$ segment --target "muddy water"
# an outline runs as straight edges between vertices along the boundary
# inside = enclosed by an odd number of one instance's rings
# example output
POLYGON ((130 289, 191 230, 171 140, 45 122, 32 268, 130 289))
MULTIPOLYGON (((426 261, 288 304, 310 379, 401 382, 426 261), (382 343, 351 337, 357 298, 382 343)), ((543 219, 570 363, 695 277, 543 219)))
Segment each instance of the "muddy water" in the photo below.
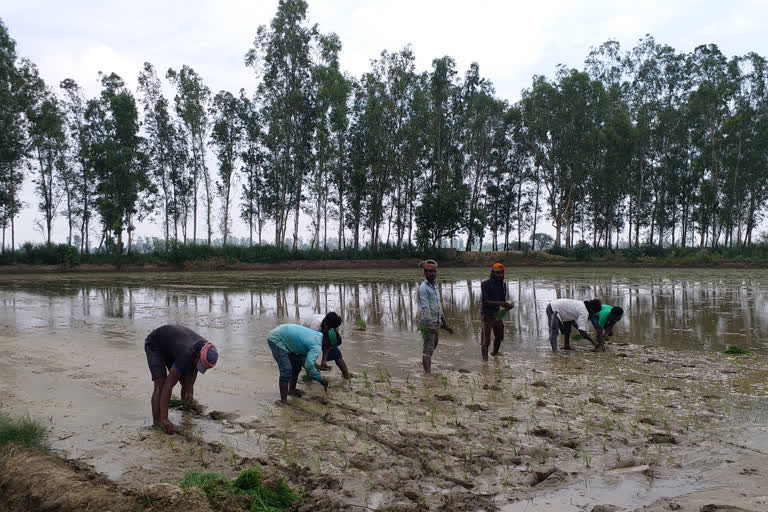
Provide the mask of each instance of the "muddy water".
MULTIPOLYGON (((305 435, 314 428, 311 418, 328 414, 334 404, 309 414, 274 407, 277 370, 265 343, 266 334, 276 325, 333 309, 343 315, 344 357, 357 377, 335 405, 360 411, 360 397, 371 402, 360 424, 347 424, 345 438, 369 433, 366 421, 410 426, 414 414, 423 414, 417 425, 451 437, 453 428, 435 421, 434 396, 451 394, 472 404, 484 383, 523 402, 533 373, 583 386, 585 403, 600 376, 584 374, 604 368, 610 377, 633 375, 632 362, 654 365, 648 351, 667 348, 680 356, 681 379, 690 378, 687 357, 708 358, 732 343, 762 354, 768 353, 768 270, 511 269, 508 273, 510 297, 517 304, 506 320, 505 356, 484 367, 479 360, 480 281, 487 277, 487 269, 440 269, 439 282, 446 315, 456 334, 442 336, 434 363, 447 379, 419 385, 420 340, 416 331, 418 271, 395 270, 125 274, 115 275, 0 276, 0 350, 7 351, 0 361, 0 407, 13 413, 49 419, 54 447, 68 456, 83 459, 111 477, 130 484, 177 477, 187 463, 218 470, 237 467, 239 460, 284 452, 291 456, 291 439, 314 443, 325 450, 326 440, 305 435), (148 430, 151 386, 142 347, 145 334, 164 322, 189 325, 218 345, 221 356, 217 369, 197 379, 196 396, 210 410, 224 411, 238 419, 227 421, 175 411, 170 416, 183 435, 169 438, 148 430), (627 311, 612 340, 616 345, 636 347, 622 359, 578 353, 553 359, 548 347, 545 308, 550 299, 565 297, 583 299, 595 297, 627 311), (376 403, 369 382, 386 383, 391 374, 394 388, 380 391, 388 406, 376 403), (388 405, 400 401, 399 387, 413 396, 412 410, 388 405), (511 385, 501 385, 502 374, 513 380, 511 385), (366 330, 355 328, 364 321, 366 330)), ((644 505, 659 496, 685 493, 699 488, 694 474, 676 475, 656 479, 650 492, 647 478, 636 476, 596 475, 524 501, 499 493, 496 498, 503 510, 533 510, 548 503, 558 511, 608 501, 633 507, 644 505)), ((768 449, 764 414, 750 406, 734 417, 751 426, 742 444, 761 450, 768 449)), ((761 358, 733 385, 739 394, 766 394, 764 362, 761 358)), ((376 478, 349 490, 370 506, 394 497, 391 491, 375 486, 376 478)), ((530 411, 513 413, 524 420, 550 398, 531 395, 530 411)), ((443 415, 471 426, 473 421, 451 410, 443 415)), ((491 408, 512 406, 499 397, 487 399, 491 408)), ((347 472, 347 455, 338 455, 337 471, 347 472)), ((716 378, 705 393, 724 395, 716 378)), ((656 408, 645 401, 636 405, 644 414, 656 408)), ((357 455, 368 455, 369 446, 360 440, 357 455)), ((621 378, 614 388, 625 394, 627 385, 621 378)), ((337 370, 333 370, 334 389, 341 391, 337 370)), ((675 380, 662 395, 678 393, 675 380)), ((632 379, 651 384, 647 372, 632 379)), ((553 418, 567 408, 551 405, 553 418)), ((577 454, 575 466, 581 468, 585 455, 577 454)))

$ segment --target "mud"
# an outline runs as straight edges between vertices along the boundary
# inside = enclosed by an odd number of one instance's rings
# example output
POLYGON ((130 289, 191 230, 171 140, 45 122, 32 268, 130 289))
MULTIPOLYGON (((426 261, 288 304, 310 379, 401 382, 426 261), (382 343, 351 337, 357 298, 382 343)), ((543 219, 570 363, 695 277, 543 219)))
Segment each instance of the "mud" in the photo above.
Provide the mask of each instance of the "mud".
MULTIPOLYGON (((326 293, 291 296, 288 309, 302 313, 317 306, 346 304, 348 321, 357 312, 369 322, 367 331, 345 333, 343 352, 356 378, 344 382, 335 368, 327 395, 317 383, 300 384, 308 393, 285 407, 274 407, 277 373, 264 342, 266 332, 283 318, 273 308, 251 312, 247 292, 232 292, 227 299, 202 291, 213 281, 181 282, 160 274, 153 287, 139 288, 140 280, 124 286, 122 295, 109 294, 96 284, 84 295, 82 283, 66 280, 53 288, 27 282, 7 285, 0 310, 0 346, 6 355, 0 362, 0 407, 11 414, 28 414, 49 421, 54 453, 107 476, 88 481, 119 488, 125 497, 142 498, 153 484, 177 482, 186 471, 216 471, 232 476, 253 465, 276 472, 309 496, 310 502, 297 505, 305 510, 581 511, 609 505, 622 510, 715 510, 726 505, 756 512, 768 510, 763 484, 768 471, 768 412, 766 405, 768 362, 762 349, 764 291, 758 277, 748 291, 737 291, 736 277, 726 273, 717 283, 731 292, 712 296, 709 285, 699 282, 695 302, 699 324, 711 320, 727 333, 740 322, 748 322, 752 353, 745 356, 722 355, 711 338, 694 350, 658 318, 672 320, 657 290, 685 288, 678 282, 638 294, 626 324, 617 332, 606 353, 591 353, 582 341, 573 352, 553 355, 546 347, 546 333, 534 328, 533 306, 518 303, 526 312, 510 320, 502 355, 485 364, 480 363, 470 294, 457 292, 458 280, 444 284, 451 324, 466 326, 455 335, 442 337, 434 362, 435 375, 424 377, 419 368, 418 335, 395 306, 399 297, 376 276, 379 293, 354 306, 354 288, 334 288, 342 297, 326 293), (199 378, 194 391, 202 409, 170 411, 178 435, 166 436, 148 426, 150 385, 141 348, 143 338, 159 320, 186 323, 218 342, 222 359, 216 369, 199 378), (651 323, 643 344, 639 322, 651 323), (742 310, 726 307, 744 298, 742 310)), ((171 509, 179 491, 171 487, 152 488, 152 493, 166 492, 164 505, 171 509)), ((553 290, 542 283, 555 277, 537 277, 537 304, 553 290)), ((267 286, 275 277, 264 275, 242 278, 252 286, 267 286)), ((674 304, 689 304, 677 290, 674 304)), ((16 487, 21 498, 32 492, 16 487)), ((281 285, 271 284, 274 298, 281 285)))

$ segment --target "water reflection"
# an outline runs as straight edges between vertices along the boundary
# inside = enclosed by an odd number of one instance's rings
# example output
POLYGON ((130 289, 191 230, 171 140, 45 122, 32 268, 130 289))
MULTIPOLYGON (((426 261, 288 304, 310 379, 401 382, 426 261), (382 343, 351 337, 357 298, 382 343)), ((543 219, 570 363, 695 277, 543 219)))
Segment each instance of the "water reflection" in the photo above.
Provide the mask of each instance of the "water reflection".
MULTIPOLYGON (((77 328, 99 317, 129 322, 143 320, 149 323, 182 322, 191 314, 214 326, 252 325, 260 320, 273 324, 299 320, 313 314, 335 309, 345 320, 345 328, 350 329, 363 320, 374 334, 389 337, 399 333, 414 337, 418 312, 416 293, 419 275, 409 270, 392 270, 377 276, 364 271, 345 271, 307 278, 275 273, 239 273, 236 278, 219 274, 172 274, 116 277, 102 280, 68 278, 63 282, 18 279, 0 285, 0 319, 7 329, 34 327, 77 328)), ((509 295, 517 304, 506 320, 507 340, 521 349, 540 347, 546 335, 545 305, 554 298, 599 298, 605 303, 622 306, 626 312, 613 341, 661 345, 685 349, 721 350, 730 343, 758 350, 768 350, 768 312, 766 308, 766 271, 753 271, 748 275, 735 271, 697 271, 607 270, 523 269, 509 273, 509 295)), ((439 287, 446 315, 459 338, 478 340, 480 333, 480 282, 487 277, 484 270, 462 269, 440 274, 439 287)))

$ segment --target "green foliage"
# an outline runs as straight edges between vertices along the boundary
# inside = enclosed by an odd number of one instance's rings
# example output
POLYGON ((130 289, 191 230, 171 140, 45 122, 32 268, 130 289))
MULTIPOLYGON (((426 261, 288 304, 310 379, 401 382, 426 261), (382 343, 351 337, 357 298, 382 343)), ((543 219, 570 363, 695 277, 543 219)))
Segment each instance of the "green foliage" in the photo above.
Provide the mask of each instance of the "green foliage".
POLYGON ((232 485, 236 488, 245 491, 255 490, 261 487, 261 474, 258 469, 252 468, 242 472, 235 480, 232 485))
POLYGON ((0 446, 10 443, 14 443, 21 446, 29 448, 47 449, 48 445, 48 429, 42 422, 26 417, 21 417, 15 418, 0 411, 0 446))
POLYGON ((236 479, 232 480, 221 474, 211 473, 187 472, 179 483, 180 488, 199 487, 213 504, 229 495, 245 495, 250 499, 250 512, 279 512, 290 507, 299 497, 283 478, 264 480, 258 468, 252 468, 242 472, 236 479))
POLYGON ((745 349, 739 347, 735 345, 728 345, 725 351, 724 352, 725 354, 734 355, 744 355, 749 353, 749 351, 745 349))

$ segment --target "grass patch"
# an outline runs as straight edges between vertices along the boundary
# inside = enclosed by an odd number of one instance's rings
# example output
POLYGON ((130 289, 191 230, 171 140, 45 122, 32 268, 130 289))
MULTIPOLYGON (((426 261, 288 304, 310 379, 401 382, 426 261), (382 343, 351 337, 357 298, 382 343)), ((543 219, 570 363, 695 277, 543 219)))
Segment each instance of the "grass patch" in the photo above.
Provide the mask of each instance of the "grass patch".
POLYGON ((16 418, 0 412, 0 447, 8 443, 14 443, 29 448, 47 449, 48 445, 48 441, 47 437, 48 431, 46 426, 41 422, 28 417, 22 417, 16 418))
POLYGON ((735 345, 728 345, 725 351, 724 352, 725 354, 734 355, 744 355, 749 353, 749 351, 745 349, 739 347, 735 345))
POLYGON ((234 480, 217 473, 187 472, 179 483, 180 488, 198 487, 205 493, 212 505, 231 497, 246 496, 250 504, 249 512, 279 512, 284 510, 300 498, 298 494, 287 484, 283 478, 273 479, 263 478, 261 473, 256 467, 244 471, 234 480))

